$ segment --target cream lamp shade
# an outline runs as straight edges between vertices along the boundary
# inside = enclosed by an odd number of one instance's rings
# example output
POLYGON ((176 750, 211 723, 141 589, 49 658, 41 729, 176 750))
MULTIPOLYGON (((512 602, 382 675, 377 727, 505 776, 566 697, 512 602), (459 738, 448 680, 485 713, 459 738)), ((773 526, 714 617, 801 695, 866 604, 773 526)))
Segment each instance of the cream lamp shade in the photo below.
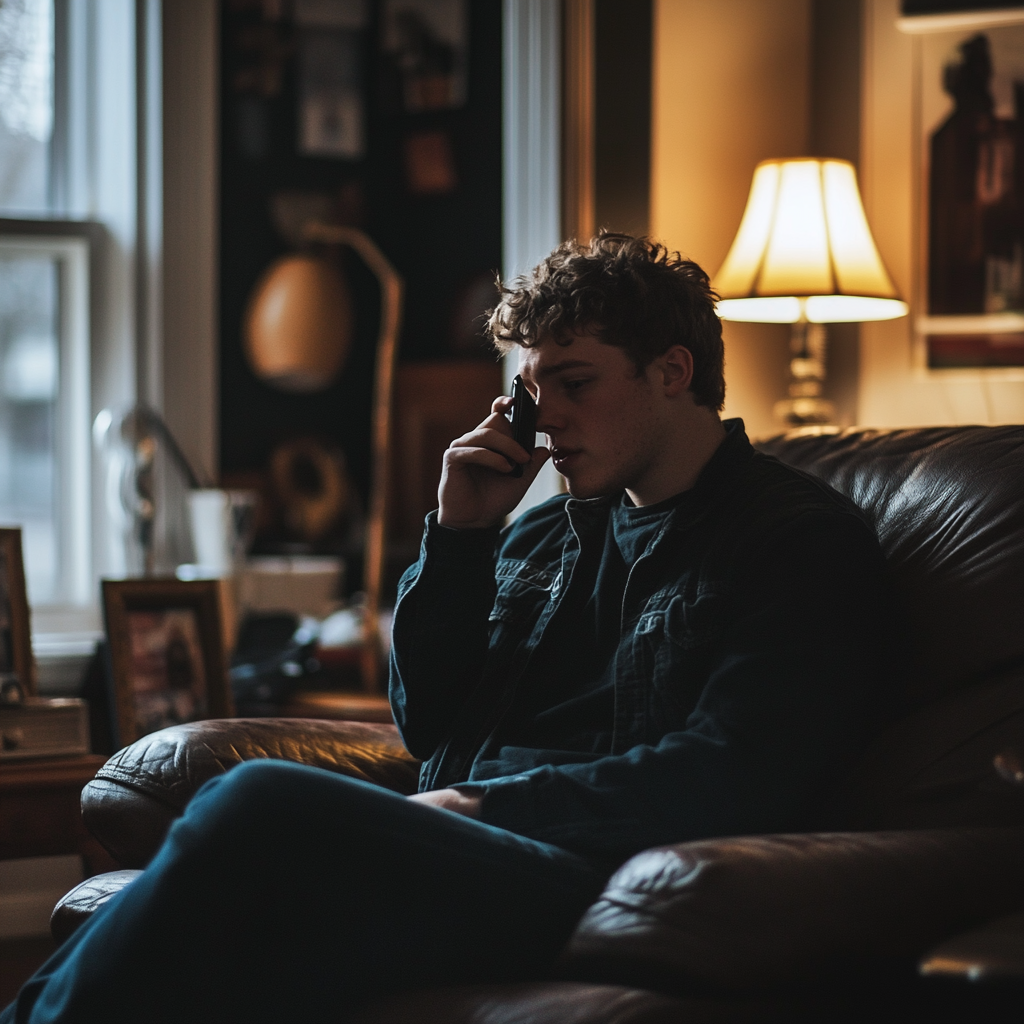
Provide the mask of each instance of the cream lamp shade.
POLYGON ((838 159, 765 160, 756 167, 743 218, 733 244, 713 283, 719 296, 718 313, 723 319, 758 322, 819 323, 894 319, 908 313, 879 255, 864 212, 852 163, 838 159))

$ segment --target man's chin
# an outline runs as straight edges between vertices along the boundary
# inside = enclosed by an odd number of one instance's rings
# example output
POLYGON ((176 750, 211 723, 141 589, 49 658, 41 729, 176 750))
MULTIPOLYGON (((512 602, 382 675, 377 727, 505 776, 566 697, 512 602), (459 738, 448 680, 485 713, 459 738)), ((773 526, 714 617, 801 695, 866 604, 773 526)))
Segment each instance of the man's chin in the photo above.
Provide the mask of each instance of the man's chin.
POLYGON ((582 480, 578 477, 572 480, 563 474, 569 494, 574 498, 583 500, 602 497, 622 488, 612 488, 606 483, 582 480))

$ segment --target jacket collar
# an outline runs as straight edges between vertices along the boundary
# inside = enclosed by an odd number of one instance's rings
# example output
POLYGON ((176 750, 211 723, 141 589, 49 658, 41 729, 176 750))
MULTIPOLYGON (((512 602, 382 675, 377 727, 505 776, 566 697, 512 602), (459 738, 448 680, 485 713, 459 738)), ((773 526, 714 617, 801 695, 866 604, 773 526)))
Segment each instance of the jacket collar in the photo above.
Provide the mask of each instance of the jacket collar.
MULTIPOLYGON (((738 485, 742 467, 754 456, 754 450, 746 434, 742 418, 724 420, 726 435, 700 473, 693 487, 687 493, 689 497, 676 508, 673 518, 677 527, 689 526, 695 519, 716 505, 738 485)), ((569 498, 565 507, 574 528, 588 530, 605 523, 611 506, 620 501, 624 492, 620 491, 613 494, 589 499, 569 498)))
POLYGON ((741 470, 754 455, 754 450, 746 434, 742 419, 734 418, 722 422, 727 434, 701 472, 690 492, 691 500, 685 503, 692 507, 703 507, 715 502, 734 488, 738 483, 741 470))

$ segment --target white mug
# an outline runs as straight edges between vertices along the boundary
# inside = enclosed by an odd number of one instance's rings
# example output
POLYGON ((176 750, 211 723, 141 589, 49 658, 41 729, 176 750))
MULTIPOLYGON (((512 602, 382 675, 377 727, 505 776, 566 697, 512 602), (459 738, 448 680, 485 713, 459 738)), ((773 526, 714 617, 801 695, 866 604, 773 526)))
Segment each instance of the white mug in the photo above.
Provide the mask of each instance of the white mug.
POLYGON ((257 495, 253 491, 210 489, 195 489, 189 493, 190 514, 195 561, 205 572, 212 574, 230 574, 238 562, 242 560, 251 537, 257 495))

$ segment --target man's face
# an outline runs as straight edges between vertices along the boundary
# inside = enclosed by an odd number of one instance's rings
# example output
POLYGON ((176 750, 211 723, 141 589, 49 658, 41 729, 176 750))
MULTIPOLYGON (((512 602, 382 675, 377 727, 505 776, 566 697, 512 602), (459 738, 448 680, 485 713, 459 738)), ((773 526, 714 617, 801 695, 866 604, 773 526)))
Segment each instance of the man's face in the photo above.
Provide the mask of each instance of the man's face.
POLYGON ((633 361, 623 349, 604 343, 591 335, 581 335, 564 347, 549 339, 520 353, 520 372, 538 404, 538 431, 546 433, 556 469, 566 478, 571 495, 582 499, 615 493, 623 489, 640 490, 659 460, 662 419, 666 410, 656 383, 658 372, 654 364, 638 376, 633 361))

